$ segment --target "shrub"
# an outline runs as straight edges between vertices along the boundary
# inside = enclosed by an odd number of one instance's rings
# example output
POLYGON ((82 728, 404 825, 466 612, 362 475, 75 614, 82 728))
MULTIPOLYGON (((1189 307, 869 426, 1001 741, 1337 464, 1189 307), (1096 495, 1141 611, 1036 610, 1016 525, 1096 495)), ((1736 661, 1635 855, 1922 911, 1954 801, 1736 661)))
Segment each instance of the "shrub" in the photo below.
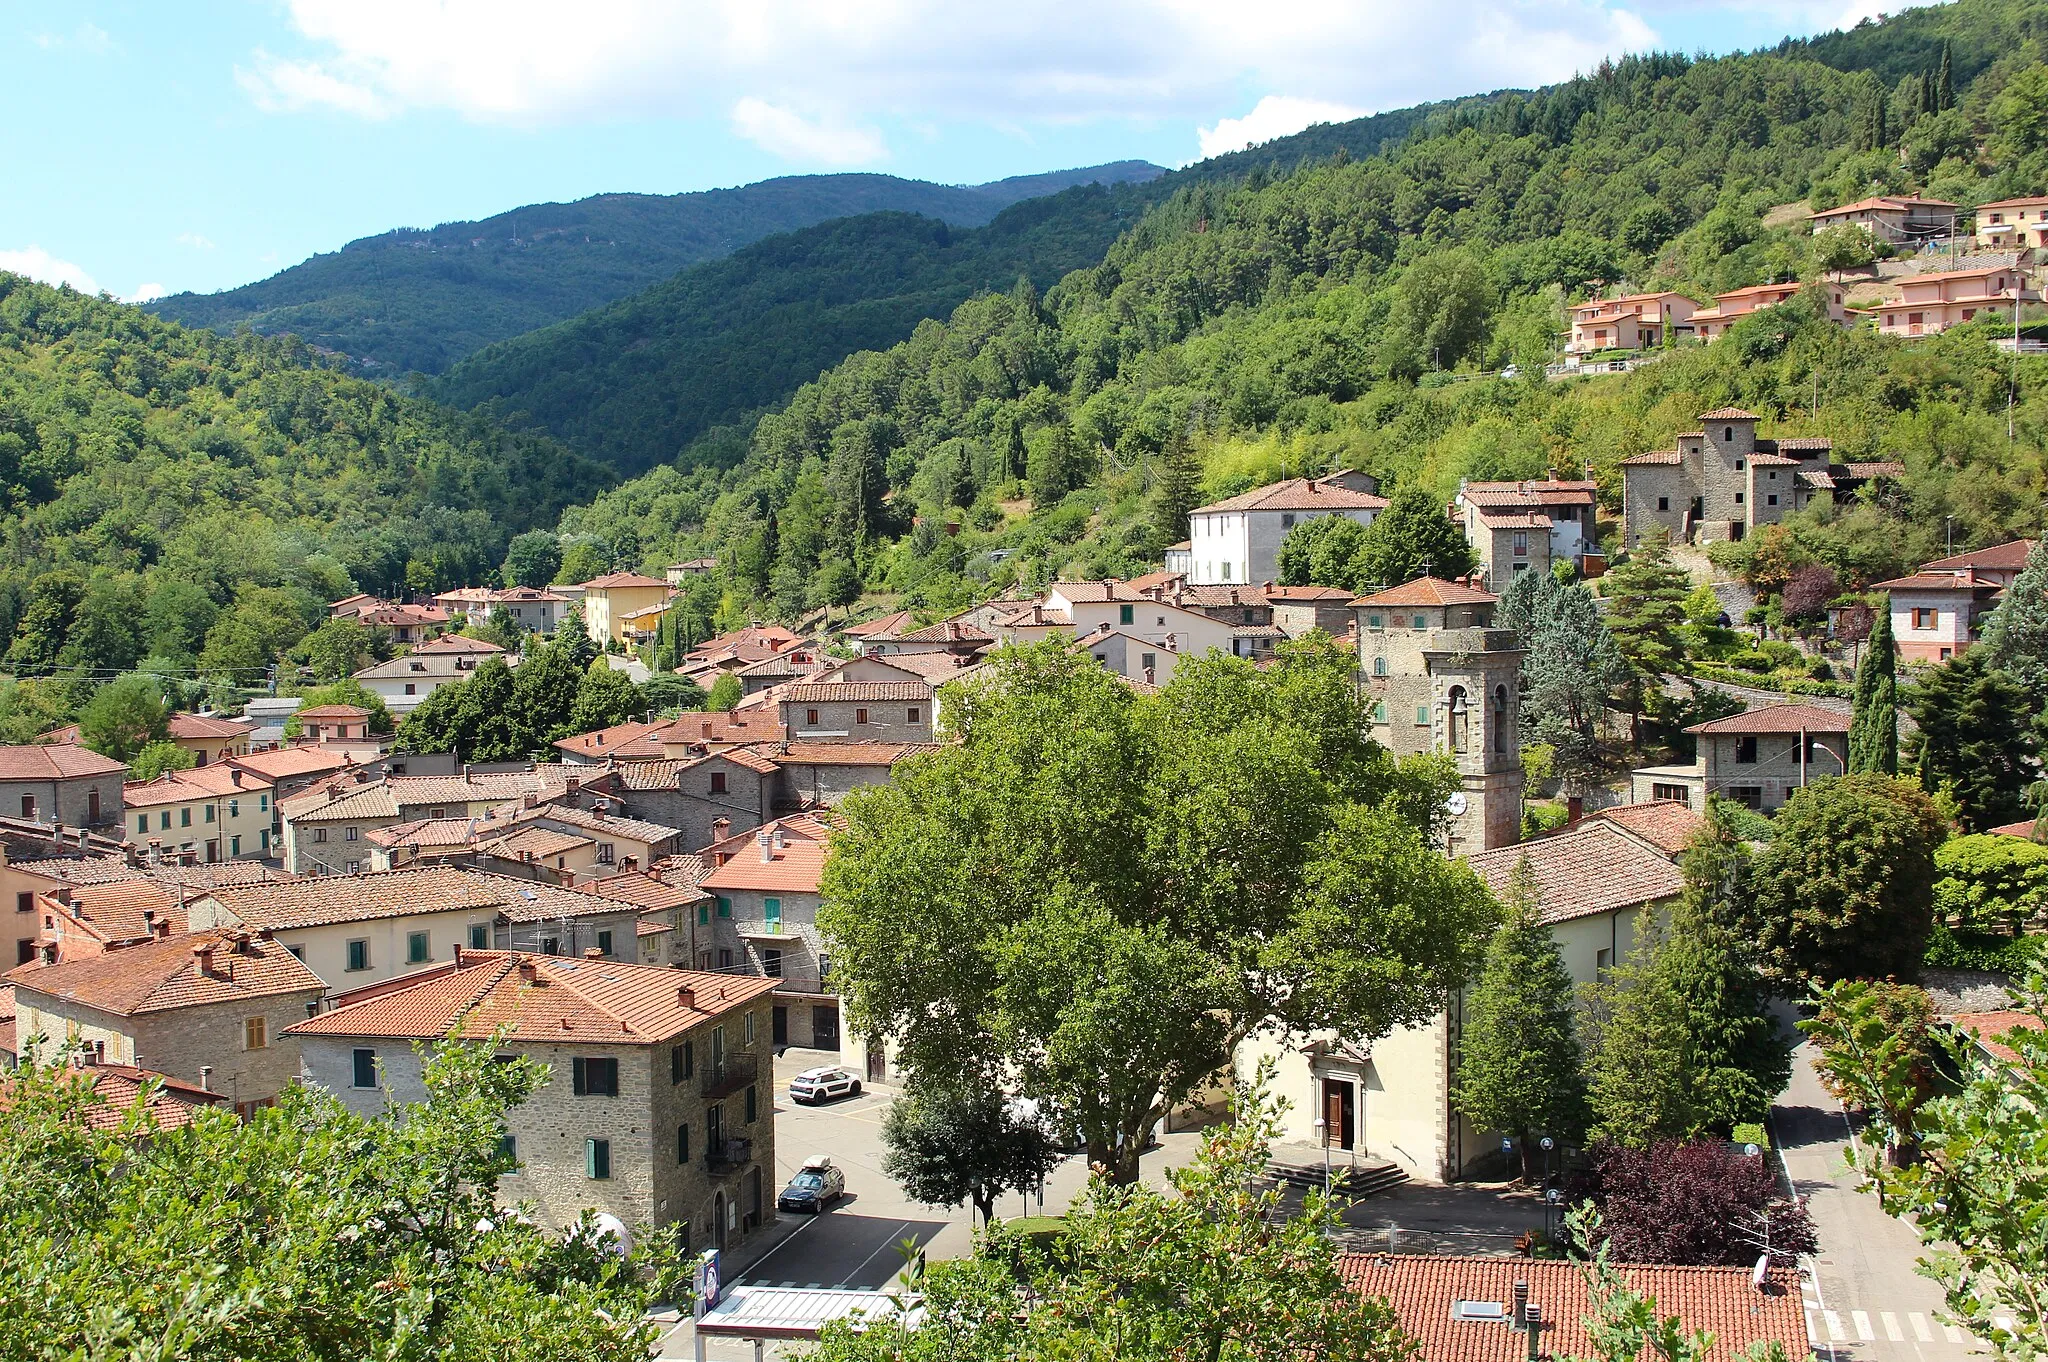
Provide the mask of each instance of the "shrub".
POLYGON ((1779 640, 1766 640, 1758 645, 1758 651, 1764 655, 1773 669, 1804 667, 1808 656, 1796 645, 1779 640))
POLYGON ((1771 1147, 1766 1128, 1761 1123, 1740 1123, 1735 1125, 1731 1133, 1731 1143, 1737 1146, 1753 1144, 1761 1150, 1767 1150, 1771 1147))
POLYGON ((1564 826, 1569 820, 1569 809, 1560 802, 1544 800, 1530 800, 1524 806, 1524 837, 1556 831, 1564 826))
POLYGON ((1592 1151, 1594 1167, 1574 1178, 1568 1200, 1593 1199, 1602 1214, 1602 1235, 1616 1261, 1689 1265, 1748 1265, 1757 1256, 1751 1233, 1759 1217, 1767 1217, 1773 1259, 1785 1263, 1817 1247, 1812 1221, 1803 1208, 1779 1197, 1776 1176, 1767 1157, 1743 1155, 1724 1143, 1662 1141, 1638 1150, 1599 1145, 1592 1151))
POLYGON ((1747 649, 1729 655, 1725 660, 1727 665, 1757 674, 1766 674, 1775 669, 1776 665, 1768 655, 1758 649, 1747 649))
POLYGON ((1814 657, 1806 669, 1806 674, 1809 679, 1820 681, 1830 681, 1835 679, 1834 669, 1825 657, 1814 657))
POLYGON ((2018 978, 2023 977, 2048 955, 2048 938, 2036 936, 2011 937, 1995 934, 1952 930, 1938 923, 1931 933, 1925 957, 1926 966, 1933 968, 1977 970, 2006 974, 2018 978))

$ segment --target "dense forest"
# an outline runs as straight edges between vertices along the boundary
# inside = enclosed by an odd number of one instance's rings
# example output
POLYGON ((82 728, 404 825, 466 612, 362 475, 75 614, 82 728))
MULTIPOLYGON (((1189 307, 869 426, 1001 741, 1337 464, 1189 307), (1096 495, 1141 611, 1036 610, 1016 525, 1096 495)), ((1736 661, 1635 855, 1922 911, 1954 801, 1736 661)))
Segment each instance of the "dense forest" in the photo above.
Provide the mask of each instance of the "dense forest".
POLYGON ((1131 161, 965 186, 939 185, 874 174, 789 176, 735 188, 671 195, 605 194, 569 203, 530 204, 487 219, 392 231, 354 241, 255 283, 209 295, 181 293, 148 305, 156 314, 188 324, 227 330, 246 324, 262 334, 290 334, 348 357, 367 374, 436 373, 483 346, 560 321, 633 293, 694 264, 724 256, 750 242, 836 218, 879 212, 916 213, 962 227, 982 226, 1010 204, 1085 183, 1141 182, 1161 173, 1157 166, 1131 161))
POLYGON ((2048 186, 2048 72, 2025 5, 1964 0, 1938 11, 1775 52, 1697 61, 1671 55, 1629 59, 1532 97, 1510 93, 1436 109, 1382 156, 1240 162, 1236 179, 1185 182, 1093 264, 1042 293, 1027 285, 977 297, 890 349, 853 355, 756 423, 737 466, 661 467, 564 516, 563 529, 623 564, 713 551, 722 559, 727 619, 766 609, 787 617, 846 596, 848 580, 933 610, 1059 574, 1130 574, 1155 564, 1187 507, 1167 505, 1174 467, 1194 462, 1205 499, 1289 472, 1351 464, 1449 496, 1461 477, 1519 477, 1589 469, 1618 507, 1617 459, 1666 443, 1700 411, 1735 400, 1766 414, 1771 432, 1832 435, 1845 457, 1901 457, 1912 471, 1902 504, 1812 517, 1789 532, 1807 552, 1843 560, 1845 581, 1873 580, 1937 545, 1951 514, 1961 543, 2036 525, 2048 404, 2039 360, 2012 364, 1978 327, 1917 346, 1822 325, 1800 304, 1762 314, 1722 345, 1683 351, 1629 376, 1545 383, 1565 303, 1605 280, 1710 293, 1772 279, 1819 278, 1836 243, 1810 235, 1802 211, 1876 190, 1922 189, 1967 203, 2048 186), (1837 66, 1860 52, 1897 80, 1837 66), (1525 378, 1490 377, 1514 363, 1525 378))
POLYGON ((0 550, 0 616, 7 672, 26 678, 61 672, 81 685, 147 661, 151 669, 251 682, 323 617, 326 602, 357 589, 398 591, 478 580, 497 567, 512 533, 550 524, 566 505, 592 497, 609 475, 542 436, 514 433, 330 369, 296 340, 221 336, 156 320, 140 310, 0 274, 0 502, 6 509, 0 550))

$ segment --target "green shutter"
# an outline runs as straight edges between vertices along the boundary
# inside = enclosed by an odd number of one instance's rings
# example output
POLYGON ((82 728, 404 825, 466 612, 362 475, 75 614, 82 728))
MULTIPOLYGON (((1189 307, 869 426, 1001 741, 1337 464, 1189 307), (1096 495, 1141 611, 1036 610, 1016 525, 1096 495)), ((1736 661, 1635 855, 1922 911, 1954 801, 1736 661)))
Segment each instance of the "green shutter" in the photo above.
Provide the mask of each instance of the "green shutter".
POLYGON ((1427 725, 1430 721, 1429 708, 1427 704, 1421 704, 1416 707, 1416 725, 1427 725))

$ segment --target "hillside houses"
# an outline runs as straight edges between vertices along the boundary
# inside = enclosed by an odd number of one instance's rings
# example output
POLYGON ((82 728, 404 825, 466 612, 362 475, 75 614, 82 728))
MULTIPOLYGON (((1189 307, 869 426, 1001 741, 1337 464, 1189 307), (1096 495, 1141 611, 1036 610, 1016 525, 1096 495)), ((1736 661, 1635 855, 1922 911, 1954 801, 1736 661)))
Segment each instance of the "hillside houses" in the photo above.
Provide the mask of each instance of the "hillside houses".
POLYGON ((1516 574, 1527 571, 1550 572, 1554 563, 1565 562, 1582 574, 1597 575, 1601 564, 1595 523, 1597 483, 1551 479, 1510 482, 1462 482, 1451 508, 1478 560, 1480 573, 1488 591, 1503 592, 1516 574))
POLYGON ((2040 301, 2040 294, 2030 286, 2023 271, 2010 264, 1912 275, 1893 281, 1898 295, 1877 304, 1879 333, 1907 338, 1936 334, 1988 312, 2011 320, 2020 304, 2040 301))
POLYGON ((1958 204, 1915 196, 1882 195, 1873 196, 1810 214, 1811 228, 1816 235, 1832 228, 1847 226, 1860 228, 1879 240, 1894 245, 1917 243, 1953 233, 1957 219, 1958 204))
POLYGON ((415 647, 403 655, 357 671, 352 678, 381 699, 395 719, 402 719, 442 686, 468 679, 484 660, 500 656, 510 665, 518 665, 518 655, 487 641, 448 634, 415 647))
POLYGON ((1270 484, 1191 511, 1187 579, 1194 585, 1241 584, 1279 579, 1277 555, 1282 540, 1297 523, 1338 514, 1365 525, 1387 507, 1387 501, 1370 489, 1355 485, 1361 475, 1340 473, 1318 478, 1298 478, 1270 484))
POLYGON ((1699 305, 1684 294, 1667 291, 1590 300, 1570 308, 1569 333, 1564 349, 1570 359, 1609 349, 1638 350, 1660 346, 1687 324, 1699 305))
POLYGON ((1907 663, 1939 663, 1964 653, 1978 640, 1983 623, 2025 565, 2034 541, 2021 539, 1932 560, 1907 576, 1874 583, 1870 590, 1886 592, 1898 656, 1907 663))

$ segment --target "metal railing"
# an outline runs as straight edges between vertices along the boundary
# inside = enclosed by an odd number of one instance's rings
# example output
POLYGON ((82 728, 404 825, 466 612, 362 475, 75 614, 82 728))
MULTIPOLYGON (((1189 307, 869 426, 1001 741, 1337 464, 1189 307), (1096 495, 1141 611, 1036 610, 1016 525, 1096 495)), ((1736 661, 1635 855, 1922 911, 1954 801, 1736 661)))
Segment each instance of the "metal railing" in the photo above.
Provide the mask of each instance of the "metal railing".
POLYGON ((716 1099, 734 1092, 756 1080, 759 1067, 754 1051, 742 1050, 727 1053, 721 1059, 704 1065, 701 1082, 701 1093, 707 1099, 716 1099))
POLYGON ((745 1137, 728 1137, 713 1143, 707 1154, 707 1168, 714 1173, 721 1173, 745 1166, 752 1159, 752 1140, 745 1137))

